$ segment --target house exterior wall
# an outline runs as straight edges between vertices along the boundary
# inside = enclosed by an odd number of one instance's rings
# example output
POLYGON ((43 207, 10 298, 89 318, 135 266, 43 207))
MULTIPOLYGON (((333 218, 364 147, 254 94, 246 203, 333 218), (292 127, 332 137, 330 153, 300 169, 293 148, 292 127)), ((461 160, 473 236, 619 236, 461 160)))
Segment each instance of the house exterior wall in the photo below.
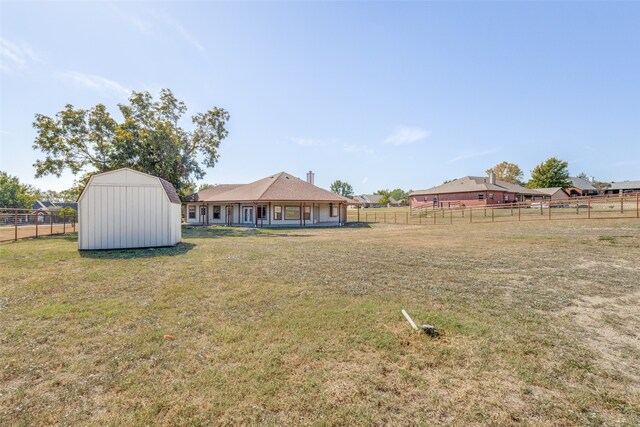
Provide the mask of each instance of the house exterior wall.
POLYGON ((181 239, 180 216, 180 205, 170 202, 168 197, 158 178, 128 170, 121 170, 93 176, 80 198, 78 206, 79 233, 78 242, 80 250, 133 248, 167 246, 176 245, 181 239))
POLYGON ((415 195, 410 197, 410 208, 431 207, 443 208, 454 207, 468 207, 481 206, 511 203, 517 200, 515 193, 496 191, 480 191, 476 192, 452 193, 446 193, 435 195, 415 195), (436 197, 437 203, 434 203, 434 197, 436 197), (482 195, 482 200, 478 197, 482 195))
POLYGON ((263 220, 257 219, 257 226, 300 226, 302 222, 306 226, 317 224, 332 224, 339 225, 340 221, 345 222, 346 214, 346 206, 342 205, 342 211, 341 216, 331 216, 331 206, 329 203, 293 202, 281 201, 283 202, 268 202, 255 205, 251 203, 231 203, 191 202, 185 204, 184 213, 185 222, 189 224, 234 225, 241 225, 252 226, 256 225, 256 215, 257 211, 256 206, 266 205, 266 214, 263 220), (310 219, 302 221, 299 218, 295 219, 285 219, 285 211, 287 206, 299 207, 302 216, 305 206, 310 208, 310 219), (252 208, 252 218, 251 222, 244 222, 244 207, 252 208), (213 218, 213 206, 221 206, 221 218, 217 219, 213 218), (276 219, 275 211, 276 206, 280 206, 282 210, 282 219, 276 219), (226 206, 231 206, 232 212, 231 221, 228 221, 226 206), (195 208, 196 218, 189 218, 189 210, 195 208), (202 217, 200 210, 203 205, 206 209, 206 215, 202 217))

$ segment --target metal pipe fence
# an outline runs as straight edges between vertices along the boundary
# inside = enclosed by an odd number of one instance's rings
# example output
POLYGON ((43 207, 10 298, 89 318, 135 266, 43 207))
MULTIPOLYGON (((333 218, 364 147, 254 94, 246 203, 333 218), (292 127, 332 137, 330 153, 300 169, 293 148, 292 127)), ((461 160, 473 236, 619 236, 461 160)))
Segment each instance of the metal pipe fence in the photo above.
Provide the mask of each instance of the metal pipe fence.
POLYGON ((43 211, 35 211, 30 209, 0 208, 0 242, 15 241, 19 239, 32 238, 61 234, 76 233, 78 228, 77 221, 77 213, 69 214, 65 212, 59 213, 55 213, 43 211))
POLYGON ((415 225, 438 225, 460 223, 480 223, 526 221, 594 219, 635 218, 640 220, 640 193, 628 193, 621 195, 612 195, 581 197, 552 200, 538 200, 521 203, 509 203, 468 207, 421 208, 400 210, 370 209, 350 209, 347 216, 347 222, 377 223, 415 225))

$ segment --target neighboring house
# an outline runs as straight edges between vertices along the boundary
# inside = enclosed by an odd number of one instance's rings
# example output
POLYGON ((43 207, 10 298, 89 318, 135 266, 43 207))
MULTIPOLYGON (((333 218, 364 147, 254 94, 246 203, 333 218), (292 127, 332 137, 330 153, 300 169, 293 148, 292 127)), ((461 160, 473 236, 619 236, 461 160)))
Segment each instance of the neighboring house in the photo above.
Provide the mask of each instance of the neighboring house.
POLYGON ((41 222, 49 221, 48 215, 52 214, 57 215, 60 210, 64 208, 70 208, 77 212, 78 208, 78 202, 60 202, 42 201, 38 200, 32 204, 33 214, 38 214, 38 222, 43 223, 41 222))
POLYGON ((597 189, 593 185, 593 176, 588 180, 583 178, 577 177, 571 177, 570 179, 572 183, 571 187, 565 189, 567 193, 571 196, 588 196, 597 195, 598 193, 597 189))
POLYGON ((605 190, 605 194, 616 194, 633 193, 640 192, 640 181, 622 181, 620 182, 612 182, 610 187, 605 190))
POLYGON ((554 187, 552 188, 535 188, 534 190, 545 194, 549 196, 551 200, 567 199, 571 196, 562 188, 560 187, 554 187))
POLYGON ((454 180, 441 185, 424 190, 413 191, 410 195, 410 208, 427 207, 445 208, 494 205, 518 202, 522 202, 528 199, 546 199, 550 197, 544 193, 518 185, 496 180, 495 174, 491 173, 488 177, 477 177, 469 176, 454 180))
POLYGON ((357 196, 353 197, 353 199, 359 202, 363 208, 376 208, 392 206, 400 206, 401 204, 393 198, 389 198, 389 204, 381 204, 380 201, 383 196, 376 194, 364 194, 357 196))
POLYGON ((79 229, 78 244, 80 250, 157 247, 175 245, 181 241, 181 203, 173 185, 166 180, 127 168, 92 175, 78 200, 78 217, 79 229))
POLYGON ((341 196, 313 185, 314 175, 311 171, 305 181, 285 172, 281 172, 248 184, 224 184, 210 187, 190 196, 184 204, 184 214, 185 222, 191 224, 212 224, 246 226, 294 226, 341 225, 346 222, 346 209, 348 205, 359 205, 357 201, 341 196))

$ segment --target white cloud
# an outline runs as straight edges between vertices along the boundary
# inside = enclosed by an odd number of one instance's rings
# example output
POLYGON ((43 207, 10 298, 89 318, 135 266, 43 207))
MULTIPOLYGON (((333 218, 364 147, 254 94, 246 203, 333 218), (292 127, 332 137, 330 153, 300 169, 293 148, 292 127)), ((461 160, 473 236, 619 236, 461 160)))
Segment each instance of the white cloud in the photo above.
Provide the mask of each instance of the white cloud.
POLYGON ((15 44, 4 38, 0 38, 0 69, 7 71, 18 68, 23 68, 30 62, 40 61, 40 59, 30 47, 26 43, 15 44))
POLYGON ((323 139, 305 138, 291 137, 290 140, 296 144, 301 146, 316 147, 321 146, 325 146, 333 144, 336 142, 334 139, 323 139))
POLYGON ((498 151, 497 149, 491 149, 489 150, 478 151, 476 150, 466 150, 461 153, 457 156, 447 161, 451 163, 470 159, 484 156, 490 154, 492 154, 498 151))
POLYGON ((343 151, 351 153, 356 153, 373 154, 374 150, 365 145, 348 144, 344 144, 343 147, 343 151))
POLYGON ((152 29, 152 25, 150 22, 143 19, 138 16, 126 11, 112 3, 109 3, 110 8, 122 19, 128 23, 132 26, 139 32, 143 34, 149 34, 152 29))
POLYGON ((425 139, 431 135, 430 131, 424 129, 413 127, 399 127, 395 132, 385 139, 384 143, 394 145, 402 145, 414 143, 419 141, 425 139))
POLYGON ((156 17, 163 21, 168 26, 178 34, 188 43, 200 52, 203 53, 205 52, 205 48, 194 35, 185 28, 180 22, 164 13, 159 12, 155 12, 156 17))
POLYGON ((121 97, 127 98, 131 94, 131 90, 120 84, 112 80, 99 76, 88 74, 72 71, 63 74, 65 77, 87 88, 121 97))

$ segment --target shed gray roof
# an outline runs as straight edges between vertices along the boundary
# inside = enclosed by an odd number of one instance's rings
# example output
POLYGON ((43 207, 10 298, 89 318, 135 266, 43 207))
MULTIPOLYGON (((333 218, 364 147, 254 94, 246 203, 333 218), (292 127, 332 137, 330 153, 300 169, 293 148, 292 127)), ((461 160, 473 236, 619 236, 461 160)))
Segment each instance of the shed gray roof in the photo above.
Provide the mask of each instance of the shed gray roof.
POLYGON ((430 195, 454 193, 493 191, 510 192, 523 195, 541 196, 545 194, 535 190, 526 188, 519 185, 497 180, 495 184, 491 184, 488 177, 480 177, 468 176, 437 186, 423 190, 417 190, 410 193, 411 196, 422 195, 430 195))
POLYGON ((174 186, 169 182, 163 178, 159 178, 164 190, 168 197, 171 203, 181 204, 181 201, 176 191, 174 186))

